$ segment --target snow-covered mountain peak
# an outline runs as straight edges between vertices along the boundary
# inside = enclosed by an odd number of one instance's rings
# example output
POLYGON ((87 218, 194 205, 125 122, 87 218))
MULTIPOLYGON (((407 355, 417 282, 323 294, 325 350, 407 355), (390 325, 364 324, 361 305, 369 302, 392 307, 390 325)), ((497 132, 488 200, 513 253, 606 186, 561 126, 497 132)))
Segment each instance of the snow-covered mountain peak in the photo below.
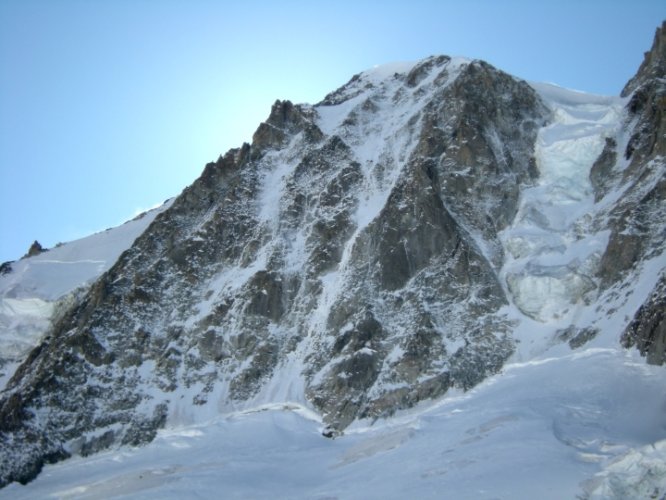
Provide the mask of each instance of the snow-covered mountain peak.
POLYGON ((391 98, 400 99, 401 95, 395 93, 402 87, 408 88, 414 91, 424 83, 430 83, 438 77, 440 85, 444 79, 452 80, 459 73, 461 68, 473 62, 473 60, 459 57, 453 58, 446 56, 433 56, 419 61, 390 63, 376 66, 370 69, 354 75, 350 81, 335 91, 327 95, 316 107, 336 106, 351 100, 356 104, 379 95, 389 94, 391 98))
POLYGON ((386 81, 406 78, 410 86, 414 86, 417 72, 422 74, 429 73, 434 70, 439 72, 445 66, 450 72, 454 72, 462 66, 473 62, 472 59, 461 57, 437 56, 430 57, 416 61, 402 61, 377 65, 356 75, 352 80, 357 79, 366 83, 379 84, 386 81))
POLYGON ((360 73, 360 79, 373 82, 374 83, 378 83, 389 78, 393 78, 397 75, 405 75, 409 73, 418 62, 419 61, 396 61, 396 62, 381 64, 373 66, 371 69, 364 71, 360 73))
MULTIPOLYGON (((154 439, 160 428, 219 422, 219 414, 248 415, 258 409, 299 407, 317 415, 326 436, 338 436, 351 426, 356 431, 403 411, 421 412, 428 403, 451 393, 473 401, 475 387, 489 379, 486 390, 521 373, 522 380, 554 380, 550 367, 582 367, 586 358, 602 367, 599 377, 623 364, 619 337, 647 352, 652 362, 664 362, 651 339, 664 286, 664 162, 660 152, 662 139, 651 134, 664 120, 650 103, 660 104, 648 86, 640 102, 588 95, 541 84, 530 85, 483 62, 437 56, 415 63, 385 66, 359 74, 314 106, 277 101, 249 143, 218 158, 152 223, 114 265, 58 315, 48 336, 16 371, 0 401, 0 437, 8 445, 0 450, 0 483, 33 478, 45 462, 116 446, 144 444, 154 439)), ((480 438, 512 421, 554 430, 554 441, 597 459, 620 449, 581 445, 590 415, 599 414, 599 403, 581 411, 575 398, 560 412, 556 401, 540 406, 545 416, 524 420, 525 409, 497 412, 468 431, 480 438), (583 428, 567 425, 569 417, 583 421, 583 428)), ((398 430, 388 441, 398 447, 411 440, 418 427, 398 430)), ((368 447, 350 453, 336 468, 361 460, 368 447)), ((602 383, 592 368, 584 372, 587 384, 602 383)), ((572 388, 546 392, 557 401, 572 388)), ((632 372, 632 377, 653 393, 654 386, 632 372)), ((653 427, 641 446, 658 434, 653 427)), ((391 450, 375 442, 369 449, 391 450)), ((578 379, 573 372, 563 383, 578 379)))

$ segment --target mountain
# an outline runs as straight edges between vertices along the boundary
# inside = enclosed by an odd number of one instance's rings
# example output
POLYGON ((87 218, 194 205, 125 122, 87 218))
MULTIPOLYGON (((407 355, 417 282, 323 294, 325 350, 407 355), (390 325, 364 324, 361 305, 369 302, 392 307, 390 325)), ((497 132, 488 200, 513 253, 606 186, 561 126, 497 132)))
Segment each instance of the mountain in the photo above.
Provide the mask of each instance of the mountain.
MULTIPOLYGON (((381 66, 357 75, 314 107, 277 101, 251 141, 206 165, 201 177, 156 216, 128 249, 91 285, 67 299, 38 341, 7 383, 0 402, 0 484, 31 481, 46 463, 122 445, 140 445, 154 440, 159 429, 200 424, 225 414, 281 405, 308 409, 320 416, 325 436, 337 436, 360 422, 373 422, 451 394, 469 391, 487 379, 503 381, 502 371, 551 359, 599 359, 594 353, 636 345, 650 363, 664 364, 665 213, 664 192, 665 27, 661 27, 643 64, 620 97, 595 96, 543 84, 528 84, 481 61, 439 56, 412 63, 381 66)), ((560 443, 583 449, 571 438, 572 422, 562 417, 554 428, 560 443)), ((665 397, 648 379, 636 376, 644 394, 665 397)), ((25 267, 47 258, 50 252, 23 260, 25 267)), ((599 360, 607 377, 616 364, 599 360)), ((651 424, 649 442, 659 435, 658 424, 651 424)), ((582 373, 594 368, 577 361, 582 373)), ((16 269, 0 279, 13 279, 16 269)))

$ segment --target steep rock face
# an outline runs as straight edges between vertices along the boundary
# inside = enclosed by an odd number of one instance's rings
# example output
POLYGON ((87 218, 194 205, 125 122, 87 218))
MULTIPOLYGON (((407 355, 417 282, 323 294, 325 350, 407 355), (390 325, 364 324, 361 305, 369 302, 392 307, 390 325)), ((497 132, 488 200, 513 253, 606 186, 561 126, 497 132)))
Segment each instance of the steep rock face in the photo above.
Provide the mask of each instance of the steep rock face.
POLYGON ((625 347, 637 347, 643 356, 647 356, 648 363, 660 365, 666 363, 666 276, 662 276, 646 302, 640 308, 622 336, 622 342, 625 347))
MULTIPOLYGON (((602 258, 599 275, 603 286, 611 289, 611 295, 619 295, 631 287, 631 272, 651 262, 656 262, 657 274, 664 266, 664 251, 666 243, 666 22, 657 30, 652 48, 646 54, 637 74, 624 88, 622 95, 628 99, 627 115, 622 134, 617 140, 609 139, 604 152, 591 172, 598 200, 610 199, 614 203, 601 213, 602 221, 607 222, 611 232, 607 248, 602 258)), ((627 347, 636 346, 649 363, 662 364, 666 362, 664 351, 666 336, 663 311, 666 298, 666 290, 663 274, 622 335, 622 343, 627 347)))
MULTIPOLYGON (((444 89, 424 106, 414 148, 401 175, 396 177, 380 212, 355 239, 339 283, 333 281, 324 295, 331 305, 327 323, 328 339, 338 338, 332 347, 315 356, 315 367, 322 366, 309 385, 308 394, 333 426, 344 427, 355 417, 387 415, 424 398, 440 395, 451 386, 468 388, 500 368, 513 349, 508 324, 490 314, 507 302, 493 265, 502 254, 494 236, 505 222, 500 218, 489 220, 488 213, 513 215, 520 183, 529 181, 533 139, 548 112, 529 87, 481 63, 466 64, 448 86, 442 84, 452 78, 455 62, 443 58, 427 60, 407 74, 406 88, 430 78, 436 88, 441 85, 444 89), (514 119, 524 124, 523 133, 518 133, 506 123, 514 119), (514 154, 512 158, 496 147, 498 142, 514 154)), ((386 169, 394 169, 395 158, 381 151, 366 175, 381 177, 386 169)), ((354 127, 362 131, 376 122, 353 109, 354 127)), ((381 115, 385 96, 380 92, 373 94, 374 113, 381 115)), ((357 96, 355 88, 368 82, 353 80, 346 91, 357 96)), ((403 96, 403 86, 392 97, 392 105, 403 96)), ((408 127, 414 116, 405 116, 408 127)))
POLYGON ((602 258, 600 273, 603 287, 609 287, 621 278, 639 262, 659 255, 663 250, 666 240, 666 179, 664 171, 666 143, 666 23, 657 31, 652 49, 647 53, 637 75, 627 85, 623 91, 623 96, 628 97, 627 116, 623 136, 617 140, 609 139, 604 152, 592 172, 597 199, 602 200, 605 196, 617 198, 601 216, 610 223, 611 234, 607 248, 602 258))
POLYGON ((0 404, 0 484, 33 478, 43 463, 75 453, 86 454, 117 443, 137 444, 151 440, 160 426, 263 401, 310 401, 333 429, 342 429, 356 418, 385 416, 456 387, 467 389, 498 370, 514 350, 510 322, 496 312, 508 302, 497 274, 503 254, 496 235, 514 218, 521 188, 536 178, 533 149, 537 132, 550 114, 531 87, 481 62, 437 57, 406 67, 382 68, 358 75, 315 107, 278 101, 250 144, 231 151, 206 167, 200 178, 179 197, 61 319, 13 376, 0 404))
MULTIPOLYGON (((604 270, 612 277, 644 260, 651 259, 663 260, 666 245, 666 33, 666 21, 657 31, 652 49, 647 53, 638 73, 623 90, 623 94, 631 98, 628 105, 629 117, 628 129, 630 135, 624 155, 628 164, 622 178, 629 186, 615 209, 611 212, 613 233, 604 260, 604 270)), ((666 321, 664 314, 666 303, 666 279, 662 275, 647 300, 638 310, 622 336, 622 342, 627 347, 636 346, 649 363, 663 365, 666 361, 666 321)))
POLYGON ((161 207, 148 211, 117 227, 108 229, 68 243, 60 244, 46 252, 23 258, 8 265, 4 273, 0 265, 0 392, 4 390, 9 379, 54 323, 75 303, 82 297, 96 280, 117 261, 119 257, 147 227, 158 213, 168 208, 170 201, 166 201, 161 207))

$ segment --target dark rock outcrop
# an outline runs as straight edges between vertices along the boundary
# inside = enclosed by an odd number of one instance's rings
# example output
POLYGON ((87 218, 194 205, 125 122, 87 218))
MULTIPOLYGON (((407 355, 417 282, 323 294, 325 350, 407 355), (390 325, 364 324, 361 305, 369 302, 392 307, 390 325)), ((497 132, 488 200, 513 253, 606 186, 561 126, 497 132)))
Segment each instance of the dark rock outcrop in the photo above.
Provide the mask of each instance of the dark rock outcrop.
POLYGON ((11 273, 13 269, 12 266, 13 261, 7 261, 0 264, 0 276, 11 273))
POLYGON ((613 168, 616 166, 618 158, 617 149, 617 143, 614 138, 608 137, 605 142, 604 149, 593 165, 590 172, 590 181, 594 190, 595 198, 595 202, 599 202, 610 190, 614 185, 613 168))
POLYGON ((666 275, 662 275, 648 299, 638 310, 622 337, 622 344, 628 348, 635 346, 650 364, 663 365, 666 361, 666 275))
POLYGON ((28 251, 24 256, 23 258, 32 257, 44 252, 48 250, 44 248, 43 248, 41 244, 36 240, 35 240, 30 247, 28 251))

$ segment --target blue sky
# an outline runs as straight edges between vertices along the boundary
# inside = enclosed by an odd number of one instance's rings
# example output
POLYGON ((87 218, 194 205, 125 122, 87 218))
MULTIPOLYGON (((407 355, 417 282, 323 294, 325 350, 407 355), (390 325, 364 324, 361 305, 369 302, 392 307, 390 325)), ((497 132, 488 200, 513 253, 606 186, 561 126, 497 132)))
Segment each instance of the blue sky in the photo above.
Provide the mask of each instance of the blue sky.
POLYGON ((656 28, 666 16, 664 0, 455 1, 265 1, 49 0, 0 0, 0 262, 21 257, 35 238, 47 247, 116 225, 179 192, 199 175, 205 163, 250 139, 255 128, 266 117, 275 98, 314 103, 364 69, 386 62, 419 59, 436 53, 480 58, 523 79, 546 81, 594 93, 616 94, 634 73, 651 44, 656 28))

